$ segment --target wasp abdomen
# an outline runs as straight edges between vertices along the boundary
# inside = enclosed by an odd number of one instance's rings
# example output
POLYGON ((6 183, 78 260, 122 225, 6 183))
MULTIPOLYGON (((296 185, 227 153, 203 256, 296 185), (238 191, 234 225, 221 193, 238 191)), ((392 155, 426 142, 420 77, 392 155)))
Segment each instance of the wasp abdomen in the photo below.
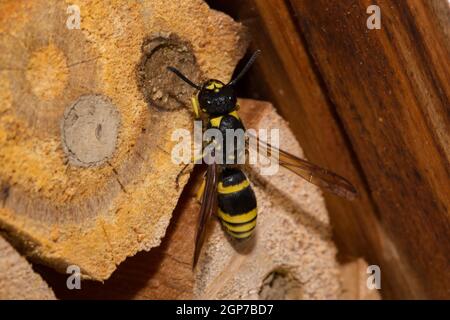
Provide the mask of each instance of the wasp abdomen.
POLYGON ((254 192, 249 183, 249 181, 243 172, 236 168, 225 168, 222 172, 221 178, 218 187, 218 216, 225 230, 233 237, 241 239, 248 238, 252 233, 256 226, 257 208, 256 198, 254 192))

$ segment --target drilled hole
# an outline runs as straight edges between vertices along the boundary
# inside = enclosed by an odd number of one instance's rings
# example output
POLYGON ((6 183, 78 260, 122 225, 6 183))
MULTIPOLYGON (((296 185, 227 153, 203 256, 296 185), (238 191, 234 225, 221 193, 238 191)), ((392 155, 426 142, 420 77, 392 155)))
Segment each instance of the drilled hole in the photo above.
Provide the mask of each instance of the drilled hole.
POLYGON ((260 299, 264 300, 295 299, 302 299, 303 294, 301 285, 299 281, 288 271, 284 270, 275 270, 270 272, 263 281, 259 294, 260 299))
POLYGON ((188 85, 172 73, 167 70, 167 66, 172 66, 178 69, 195 83, 201 83, 201 74, 191 47, 189 43, 181 40, 178 36, 172 34, 168 36, 162 35, 151 37, 145 40, 142 47, 142 57, 137 69, 137 78, 139 87, 150 107, 155 107, 161 110, 175 110, 190 105, 190 99, 195 89, 188 85))

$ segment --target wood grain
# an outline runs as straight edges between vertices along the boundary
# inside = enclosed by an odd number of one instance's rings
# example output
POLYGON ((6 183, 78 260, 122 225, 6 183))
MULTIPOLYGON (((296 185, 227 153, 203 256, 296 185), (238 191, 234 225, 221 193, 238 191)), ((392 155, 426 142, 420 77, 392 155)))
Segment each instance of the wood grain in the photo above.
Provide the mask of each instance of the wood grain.
POLYGON ((0 237, 0 300, 16 300, 31 299, 40 300, 54 300, 55 296, 53 292, 38 274, 33 269, 26 259, 19 254, 6 240, 0 237))
POLYGON ((369 31, 365 25, 365 11, 370 1, 343 1, 331 4, 325 1, 292 1, 300 27, 324 81, 330 97, 349 137, 357 158, 366 176, 369 191, 378 208, 379 220, 395 244, 403 260, 413 271, 410 278, 416 278, 424 296, 430 298, 448 298, 450 285, 449 271, 450 235, 449 207, 450 203, 449 129, 450 125, 449 101, 450 87, 449 42, 440 26, 433 17, 430 1, 408 1, 401 2, 379 1, 383 19, 381 30, 369 31), (319 13, 329 11, 326 15, 319 13))
POLYGON ((382 14, 382 30, 369 31, 366 27, 366 9, 371 1, 273 1, 249 0, 231 4, 224 1, 209 1, 213 7, 223 10, 243 22, 249 28, 252 38, 252 48, 262 49, 263 53, 244 82, 250 83, 241 93, 273 102, 280 112, 290 123, 309 159, 348 177, 359 188, 360 200, 350 203, 326 195, 327 203, 341 257, 364 256, 369 264, 381 265, 383 280, 382 292, 385 298, 448 298, 450 285, 448 276, 449 238, 449 114, 449 43, 448 38, 449 10, 443 1, 378 1, 382 14))
POLYGON ((52 288, 59 299, 69 300, 74 299, 92 299, 96 300, 111 299, 193 299, 194 275, 192 271, 192 261, 195 230, 199 211, 199 206, 194 197, 195 183, 201 179, 202 171, 197 169, 192 175, 190 182, 186 185, 185 189, 174 212, 171 221, 161 245, 148 252, 141 252, 132 257, 127 258, 108 279, 102 282, 86 280, 81 282, 81 290, 69 290, 65 284, 68 275, 56 272, 50 268, 40 265, 34 267, 52 288))
MULTIPOLYGON (((196 167, 175 211, 166 236, 161 246, 127 259, 104 284, 90 281, 83 281, 81 290, 68 290, 65 286, 65 275, 58 275, 47 269, 40 269, 41 273, 54 289, 59 298, 70 299, 76 298, 97 299, 187 299, 314 299, 339 298, 341 294, 340 271, 336 258, 336 250, 331 238, 331 229, 321 192, 314 186, 284 169, 274 176, 262 176, 257 169, 248 167, 246 171, 257 195, 258 207, 258 223, 255 236, 247 242, 238 242, 226 236, 217 219, 211 219, 197 270, 191 270, 194 245, 194 237, 200 206, 194 197, 203 177, 204 167, 196 167)), ((283 148, 301 156, 301 150, 285 122, 279 117, 270 103, 252 100, 240 100, 240 114, 247 128, 279 128, 283 138, 283 148)), ((354 292, 350 290, 347 296, 351 297, 354 292)))
MULTIPOLYGON (((380 300, 381 298, 379 291, 376 289, 369 289, 367 285, 368 276, 367 271, 368 266, 366 261, 362 259, 356 259, 356 260, 346 263, 341 266, 341 276, 343 288, 342 296, 340 298, 344 300, 354 299, 357 300, 380 300)), ((381 283, 381 287, 385 284, 381 283)))
POLYGON ((99 280, 105 280, 126 257, 159 245, 188 175, 179 176, 182 166, 171 162, 172 132, 178 128, 191 128, 189 97, 193 91, 165 68, 170 64, 179 67, 197 82, 205 75, 227 81, 245 50, 247 41, 242 26, 223 13, 213 11, 202 1, 173 1, 161 0, 105 4, 90 0, 71 2, 80 8, 81 29, 66 29, 68 3, 61 1, 1 1, 0 9, 0 228, 21 252, 64 273, 69 265, 78 265, 84 277, 99 280), (219 29, 219 38, 209 33, 208 29, 219 29))

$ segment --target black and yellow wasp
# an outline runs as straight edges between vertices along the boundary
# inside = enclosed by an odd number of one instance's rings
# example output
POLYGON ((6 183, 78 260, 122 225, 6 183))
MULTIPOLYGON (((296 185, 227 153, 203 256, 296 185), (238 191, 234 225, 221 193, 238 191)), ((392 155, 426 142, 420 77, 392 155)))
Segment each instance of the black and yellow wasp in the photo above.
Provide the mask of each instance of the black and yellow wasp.
MULTIPOLYGON (((209 161, 202 189, 200 216, 197 228, 193 266, 197 263, 202 245, 204 241, 206 223, 212 215, 216 213, 225 231, 234 238, 243 239, 250 237, 256 226, 257 210, 257 203, 255 195, 248 179, 237 163, 218 164, 214 161, 209 161)), ((222 144, 226 145, 226 131, 230 129, 236 130, 245 128, 237 113, 238 106, 235 85, 250 68, 260 51, 256 51, 239 74, 227 84, 215 79, 208 80, 201 85, 195 84, 178 70, 173 67, 166 68, 188 84, 198 90, 191 100, 196 118, 199 118, 200 110, 207 116, 208 128, 214 128, 219 130, 223 137, 222 144)), ((335 194, 351 200, 356 196, 356 190, 346 179, 336 174, 274 147, 256 138, 259 146, 260 151, 265 149, 265 154, 270 157, 272 151, 277 150, 279 164, 305 179, 309 182, 335 194)), ((226 156, 226 151, 224 147, 221 152, 226 156)), ((247 139, 246 145, 248 149, 249 144, 247 139)), ((216 150, 220 150, 219 146, 216 150)))

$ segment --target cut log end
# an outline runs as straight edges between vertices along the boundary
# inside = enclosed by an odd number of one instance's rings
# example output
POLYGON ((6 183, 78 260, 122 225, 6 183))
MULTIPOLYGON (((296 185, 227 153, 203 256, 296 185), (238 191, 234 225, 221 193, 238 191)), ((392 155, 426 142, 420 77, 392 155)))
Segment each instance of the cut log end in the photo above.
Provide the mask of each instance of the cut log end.
POLYGON ((202 1, 177 1, 155 0, 107 6, 91 0, 83 3, 80 29, 65 28, 67 17, 67 5, 62 2, 52 4, 42 1, 27 3, 3 2, 0 6, 0 19, 8 30, 0 35, 0 61, 5 67, 0 70, 0 199, 0 225, 14 245, 31 258, 65 272, 67 265, 78 265, 84 277, 100 280, 107 279, 120 263, 127 257, 159 245, 169 223, 172 212, 189 175, 179 175, 182 167, 171 161, 172 131, 178 128, 191 129, 192 119, 189 112, 192 89, 165 69, 170 65, 179 68, 194 81, 201 81, 203 75, 228 79, 248 44, 242 26, 224 14, 213 11, 202 1), (208 33, 220 25, 221 37, 208 33), (10 22, 10 16, 21 18, 10 22), (48 19, 49 10, 55 13, 48 19))
POLYGON ((67 109, 62 120, 61 131, 63 148, 71 165, 88 166, 93 166, 102 164, 113 156, 116 146, 117 138, 120 122, 120 116, 115 106, 106 98, 99 95, 87 95, 79 98, 71 105, 67 109))

